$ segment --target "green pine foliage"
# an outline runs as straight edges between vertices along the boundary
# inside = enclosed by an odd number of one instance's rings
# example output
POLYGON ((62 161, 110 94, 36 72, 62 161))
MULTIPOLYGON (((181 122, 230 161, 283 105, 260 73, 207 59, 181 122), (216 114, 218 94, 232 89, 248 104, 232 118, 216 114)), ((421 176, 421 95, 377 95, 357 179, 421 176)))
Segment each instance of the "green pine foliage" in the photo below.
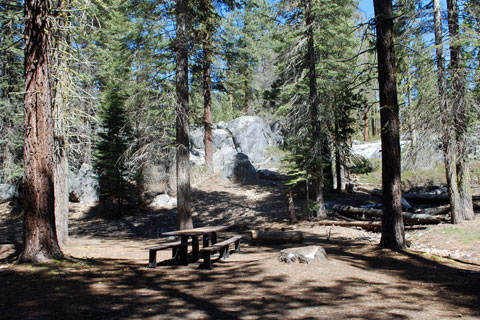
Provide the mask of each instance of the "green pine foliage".
POLYGON ((23 8, 22 3, 10 1, 1 1, 0 4, 0 165, 0 183, 11 183, 20 177, 23 173, 22 165, 23 147, 23 94, 24 89, 23 74, 23 8))
MULTIPOLYGON (((312 133, 310 111, 307 60, 307 44, 304 7, 300 1, 285 2, 281 15, 287 23, 282 33, 277 36, 281 42, 277 64, 277 77, 270 90, 265 93, 269 107, 277 110, 277 116, 284 117, 288 135, 287 146, 295 155, 301 155, 302 161, 297 161, 300 170, 307 170, 307 175, 314 177, 318 173, 311 171, 321 165, 325 168, 324 172, 326 177, 331 176, 331 165, 333 153, 341 156, 339 160, 345 166, 348 158, 348 142, 356 128, 355 116, 365 103, 365 99, 358 90, 360 69, 357 67, 359 50, 361 46, 355 31, 355 1, 339 0, 334 1, 314 0, 312 4, 312 25, 315 47, 317 84, 320 106, 318 111, 322 134, 322 155, 312 155, 309 145, 312 133)), ((326 181, 331 185, 332 181, 326 181)))
POLYGON ((97 145, 95 156, 95 169, 99 179, 101 196, 105 198, 112 198, 116 200, 120 211, 130 174, 125 162, 125 153, 129 145, 132 141, 132 132, 124 108, 124 97, 122 97, 116 88, 112 88, 107 92, 105 100, 105 104, 101 114, 101 124, 99 134, 99 141, 97 145))

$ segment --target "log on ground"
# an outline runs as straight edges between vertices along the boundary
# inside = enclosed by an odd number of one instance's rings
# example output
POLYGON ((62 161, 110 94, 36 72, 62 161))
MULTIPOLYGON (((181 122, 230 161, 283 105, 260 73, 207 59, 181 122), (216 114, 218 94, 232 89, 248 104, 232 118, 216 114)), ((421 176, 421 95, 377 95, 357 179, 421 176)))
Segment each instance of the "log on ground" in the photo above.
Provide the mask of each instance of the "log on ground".
MULTIPOLYGON (((363 208, 341 205, 334 205, 328 208, 335 211, 341 214, 347 215, 364 216, 382 218, 384 212, 380 209, 363 208)), ((425 214, 415 214, 406 212, 402 212, 403 217, 406 224, 437 224, 441 222, 441 220, 431 215, 425 214)))
POLYGON ((322 226, 331 226, 352 227, 359 227, 365 229, 376 229, 381 228, 381 222, 379 221, 345 221, 325 220, 321 220, 317 223, 322 226))
POLYGON ((298 231, 266 231, 252 230, 251 235, 252 243, 257 244, 273 244, 296 243, 303 243, 303 236, 302 232, 298 231))

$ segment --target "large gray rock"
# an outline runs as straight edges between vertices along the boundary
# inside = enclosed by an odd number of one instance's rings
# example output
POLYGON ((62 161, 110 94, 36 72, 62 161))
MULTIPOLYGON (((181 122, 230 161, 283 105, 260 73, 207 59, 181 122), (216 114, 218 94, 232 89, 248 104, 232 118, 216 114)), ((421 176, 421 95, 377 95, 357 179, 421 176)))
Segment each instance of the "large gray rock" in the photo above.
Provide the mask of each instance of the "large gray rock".
POLYGON ((267 151, 269 147, 278 147, 278 137, 272 130, 270 124, 258 117, 254 116, 244 116, 233 120, 227 125, 227 129, 232 135, 234 144, 237 151, 246 154, 253 163, 262 162, 267 160, 267 151))
POLYGON ((214 167, 219 169, 223 172, 225 172, 225 168, 224 168, 227 162, 231 161, 233 158, 237 153, 236 149, 231 146, 229 146, 224 148, 216 150, 213 155, 213 159, 214 167))
POLYGON ((94 173, 92 167, 89 165, 84 163, 81 167, 77 174, 70 172, 68 176, 69 194, 70 201, 74 202, 87 203, 94 203, 99 201, 99 188, 98 177, 94 173))
MULTIPOLYGON (((212 142, 214 151, 227 147, 234 147, 233 140, 231 134, 225 129, 212 129, 212 142)), ((190 146, 192 150, 204 150, 205 145, 204 144, 204 126, 192 126, 190 129, 190 146)))
POLYGON ((443 162, 443 153, 441 148, 441 144, 432 140, 429 141, 425 140, 420 144, 413 145, 410 141, 404 141, 402 145, 402 170, 406 171, 409 170, 415 170, 417 169, 426 170, 434 168, 437 164, 443 162))
POLYGON ((201 125, 191 125, 189 131, 190 147, 193 149, 204 149, 204 127, 201 125))
POLYGON ((158 208, 164 208, 169 209, 173 208, 177 206, 177 199, 169 196, 170 195, 165 194, 161 194, 157 196, 156 196, 150 204, 151 207, 158 208))
POLYGON ((192 149, 190 150, 189 159, 190 167, 202 166, 205 165, 205 153, 203 149, 192 149))
MULTIPOLYGON (((439 163, 443 161, 443 154, 438 142, 431 140, 427 141, 425 140, 420 144, 412 144, 412 142, 408 140, 404 140, 400 141, 402 153, 402 171, 421 169, 425 170, 434 168, 439 163)), ((381 143, 379 142, 365 143, 361 143, 357 142, 352 145, 352 154, 361 156, 369 160, 374 159, 381 160, 382 155, 381 150, 381 143)))
POLYGON ((233 139, 231 135, 227 130, 223 129, 216 129, 212 130, 212 138, 213 150, 216 151, 220 149, 230 148, 231 149, 235 149, 235 147, 233 139))
POLYGON ((367 159, 381 159, 381 143, 379 142, 374 142, 372 143, 356 143, 352 145, 352 152, 354 155, 358 155, 363 157, 367 159))
POLYGON ((0 184, 0 203, 4 203, 12 200, 19 197, 18 189, 15 185, 7 184, 0 184))
POLYGON ((222 174, 227 178, 234 182, 243 183, 253 183, 257 180, 256 170, 250 162, 248 156, 242 153, 236 153, 231 159, 227 160, 223 168, 222 174))

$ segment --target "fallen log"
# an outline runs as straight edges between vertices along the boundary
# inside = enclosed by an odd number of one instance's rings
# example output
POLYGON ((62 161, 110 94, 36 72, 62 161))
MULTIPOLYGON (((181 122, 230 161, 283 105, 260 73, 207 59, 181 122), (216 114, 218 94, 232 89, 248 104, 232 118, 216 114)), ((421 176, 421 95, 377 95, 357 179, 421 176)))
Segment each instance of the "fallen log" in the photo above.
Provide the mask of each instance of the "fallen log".
MULTIPOLYGON (((382 218, 383 214, 383 210, 379 209, 361 208, 342 205, 334 205, 329 207, 329 209, 336 211, 341 214, 352 215, 358 215, 371 217, 382 218)), ((402 212, 402 215, 406 224, 437 224, 441 222, 441 220, 431 215, 425 214, 420 213, 420 214, 414 213, 402 212)))
POLYGON ((448 194, 438 194, 418 193, 404 193, 403 195, 407 200, 415 203, 419 203, 423 204, 428 203, 445 204, 449 204, 449 201, 448 194))
MULTIPOLYGON (((417 209, 414 207, 409 203, 403 193, 402 196, 402 209, 405 211, 409 212, 413 212, 417 209)), ((382 191, 379 189, 374 189, 372 190, 359 187, 358 190, 368 193, 375 196, 382 197, 383 195, 382 191)))
POLYGON ((374 229, 381 228, 381 222, 379 221, 341 221, 325 220, 322 220, 318 221, 319 225, 324 226, 331 226, 352 227, 360 227, 364 229, 374 229))
POLYGON ((303 236, 302 232, 298 231, 265 231, 251 230, 251 237, 252 243, 257 244, 274 244, 295 243, 303 243, 303 236))
POLYGON ((450 206, 448 205, 443 205, 438 207, 424 208, 421 210, 422 212, 423 213, 435 216, 436 215, 444 215, 448 213, 450 213, 450 206))

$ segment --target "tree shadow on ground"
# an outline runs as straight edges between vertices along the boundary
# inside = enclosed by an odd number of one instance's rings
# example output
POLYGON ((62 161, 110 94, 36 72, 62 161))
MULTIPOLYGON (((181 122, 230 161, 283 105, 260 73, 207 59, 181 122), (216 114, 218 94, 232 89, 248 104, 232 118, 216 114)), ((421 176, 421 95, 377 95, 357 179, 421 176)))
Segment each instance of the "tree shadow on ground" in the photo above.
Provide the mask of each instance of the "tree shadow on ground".
MULTIPOLYGON (((149 269, 127 260, 84 260, 74 259, 42 266, 21 266, 0 272, 2 319, 104 319, 156 318, 161 319, 390 319, 406 319, 415 316, 424 315, 426 305, 431 303, 460 308, 451 312, 473 317, 480 316, 480 294, 478 290, 480 283, 480 275, 424 258, 413 252, 395 253, 382 249, 363 250, 366 245, 332 241, 328 242, 315 234, 308 234, 304 245, 323 244, 331 260, 343 261, 355 269, 377 272, 403 281, 388 282, 383 279, 365 281, 361 273, 339 278, 334 274, 325 276, 325 266, 284 265, 276 261, 275 256, 283 246, 248 246, 242 254, 249 259, 219 261, 212 270, 197 269, 197 263, 186 266, 165 266, 149 269), (415 286, 426 285, 433 289, 435 296, 416 290, 415 286), (292 267, 299 272, 293 276, 284 272, 292 267), (261 260, 256 257, 259 253, 265 254, 261 260), (305 277, 304 272, 311 273, 305 277)), ((433 316, 429 310, 427 317, 433 316)))
MULTIPOLYGON (((306 233, 303 245, 323 245, 331 260, 319 265, 286 265, 277 261, 278 251, 293 245, 254 246, 246 240, 239 260, 233 254, 230 260, 216 262, 212 270, 201 270, 196 263, 185 266, 162 266, 155 269, 147 269, 137 262, 123 259, 71 259, 42 266, 23 265, 0 269, 0 306, 2 319, 130 319, 141 318, 164 319, 396 319, 418 318, 480 317, 480 267, 457 264, 451 261, 435 261, 415 252, 407 251, 398 253, 346 239, 327 239, 326 234, 306 233)), ((195 225, 228 224, 245 220, 248 227, 271 222, 283 221, 286 216, 286 205, 281 195, 275 194, 263 198, 250 205, 248 197, 229 193, 195 191, 195 225)), ((74 236, 104 239, 144 239, 157 238, 161 232, 173 230, 176 223, 175 210, 152 210, 147 214, 138 208, 117 221, 94 215, 82 221, 73 221, 71 232, 74 236)))

